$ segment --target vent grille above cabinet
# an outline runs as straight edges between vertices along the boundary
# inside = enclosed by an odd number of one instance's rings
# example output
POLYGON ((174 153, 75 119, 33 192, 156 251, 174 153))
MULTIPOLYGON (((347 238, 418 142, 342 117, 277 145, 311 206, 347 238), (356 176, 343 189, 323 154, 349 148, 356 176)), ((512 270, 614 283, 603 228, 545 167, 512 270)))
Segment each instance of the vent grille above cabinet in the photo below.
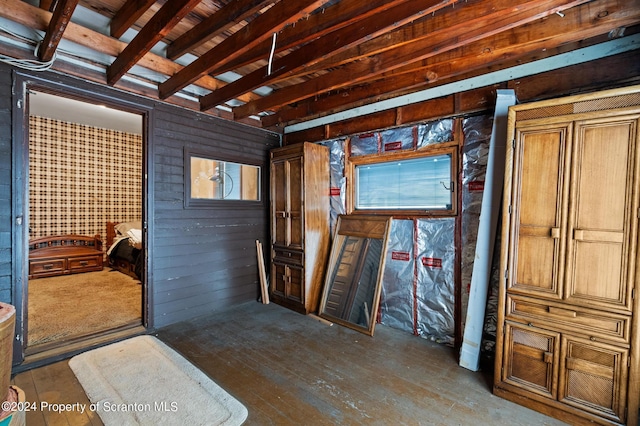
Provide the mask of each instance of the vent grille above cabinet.
POLYGON ((572 114, 607 110, 630 107, 640 105, 640 93, 629 94, 582 101, 572 103, 553 105, 518 111, 516 113, 516 120, 527 120, 544 118, 572 114))

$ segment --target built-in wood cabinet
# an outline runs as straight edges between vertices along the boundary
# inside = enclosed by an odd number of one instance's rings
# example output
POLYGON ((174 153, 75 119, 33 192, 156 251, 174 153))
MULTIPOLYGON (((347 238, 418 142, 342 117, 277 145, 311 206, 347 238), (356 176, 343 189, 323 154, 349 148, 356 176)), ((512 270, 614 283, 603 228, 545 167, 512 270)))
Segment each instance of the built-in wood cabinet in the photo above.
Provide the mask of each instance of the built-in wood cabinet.
POLYGON ((276 303, 305 314, 317 311, 321 289, 324 278, 330 238, 330 209, 329 152, 327 147, 309 142, 273 149, 271 153, 271 271, 270 298, 276 303))
POLYGON ((510 107, 503 216, 500 294, 494 389, 496 394, 573 423, 637 424, 640 395, 640 354, 638 285, 640 281, 638 243, 640 176, 640 86, 510 107))

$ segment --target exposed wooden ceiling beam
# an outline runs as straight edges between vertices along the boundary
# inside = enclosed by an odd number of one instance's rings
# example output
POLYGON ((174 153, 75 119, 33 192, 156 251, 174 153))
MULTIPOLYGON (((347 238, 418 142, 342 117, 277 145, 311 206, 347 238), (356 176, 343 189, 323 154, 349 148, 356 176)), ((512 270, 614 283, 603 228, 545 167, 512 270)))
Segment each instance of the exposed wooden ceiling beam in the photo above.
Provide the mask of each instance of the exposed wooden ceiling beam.
MULTIPOLYGON (((340 29, 357 21, 364 19, 388 8, 389 0, 351 0, 349 1, 342 1, 329 6, 320 13, 316 13, 297 23, 286 27, 277 34, 276 47, 276 53, 300 46, 316 38, 321 37, 333 31, 340 29)), ((272 40, 265 40, 258 46, 235 60, 228 63, 222 67, 215 68, 209 72, 213 75, 234 70, 240 67, 268 57, 272 44, 272 40)))
MULTIPOLYGON (((503 0, 481 1, 476 0, 457 7, 453 9, 447 8, 441 9, 432 16, 428 16, 398 29, 387 33, 382 37, 378 37, 366 40, 354 47, 330 56, 312 66, 308 66, 299 71, 299 76, 333 68, 381 53, 385 51, 395 49, 407 43, 412 43, 429 38, 435 32, 451 26, 458 26, 465 22, 480 19, 489 15, 496 16, 500 15, 497 11, 507 14, 516 13, 523 8, 524 1, 503 0)), ((536 4, 529 1, 529 5, 536 4)))
POLYGON ((107 69, 107 84, 112 85, 117 81, 176 26, 201 0, 173 0, 165 3, 162 7, 148 22, 107 69))
MULTIPOLYGON (((115 57, 126 48, 126 44, 114 38, 102 34, 79 25, 73 22, 69 22, 63 38, 101 53, 115 57)), ((51 13, 18 0, 0 0, 0 16, 7 19, 37 30, 45 31, 51 18, 51 13)), ((184 67, 163 57, 148 52, 137 65, 168 75, 176 73, 184 67)), ((207 75, 194 82, 200 87, 213 91, 223 83, 218 80, 207 75)), ((258 96, 249 93, 242 101, 248 102, 258 96)))
POLYGON ((280 123, 294 123, 301 119, 328 114, 444 84, 454 78, 466 78, 554 55, 593 43, 606 41, 606 34, 613 29, 637 23, 640 18, 640 10, 632 8, 635 0, 602 0, 596 6, 593 2, 584 4, 564 12, 565 17, 551 17, 474 42, 454 51, 448 51, 378 76, 362 85, 316 97, 279 109, 277 113, 262 118, 263 127, 271 127, 280 123), (584 22, 592 23, 585 27, 584 22))
MULTIPOLYGON (((424 27, 421 23, 406 31, 411 34, 414 30, 419 34, 425 34, 429 37, 419 37, 415 40, 397 44, 395 48, 385 50, 380 54, 350 63, 327 74, 315 78, 311 81, 287 87, 272 94, 236 108, 234 112, 238 118, 253 114, 257 111, 262 111, 281 106, 335 89, 360 83, 382 73, 435 55, 510 29, 586 2, 586 0, 558 0, 546 2, 532 1, 525 2, 502 9, 487 9, 480 3, 469 3, 466 7, 466 14, 454 23, 448 13, 428 19, 424 23, 433 23, 424 27)), ((229 86, 225 86, 217 91, 224 91, 229 86)), ((454 15, 457 19, 459 11, 454 15)))
POLYGON ((110 25, 110 33, 112 37, 119 38, 154 4, 157 0, 127 0, 125 4, 118 10, 112 19, 110 25))
POLYGON ((172 42, 167 48, 167 57, 171 59, 176 59, 194 49, 208 40, 220 34, 240 21, 247 18, 261 9, 271 4, 275 0, 236 0, 223 7, 216 12, 210 15, 201 22, 172 42))
POLYGON ((44 39, 40 46, 38 54, 40 61, 47 62, 52 59, 74 11, 79 0, 59 0, 56 5, 53 15, 49 23, 47 31, 44 39))
POLYGON ((273 62, 273 71, 269 74, 265 66, 201 98, 201 109, 206 110, 266 84, 287 73, 292 73, 301 68, 312 65, 330 55, 335 54, 347 49, 368 38, 374 37, 388 31, 393 27, 406 24, 413 20, 436 11, 456 1, 422 0, 396 0, 389 3, 389 8, 384 11, 352 24, 314 40, 289 54, 273 62))
POLYGON ((298 0, 294 1, 281 1, 222 42, 161 84, 159 86, 159 97, 164 99, 205 75, 211 70, 238 57, 256 46, 261 42, 271 37, 273 33, 279 30, 287 24, 295 22, 330 0, 298 0))
POLYGON ((52 11, 54 7, 57 0, 40 0, 40 8, 44 10, 51 11, 52 11))

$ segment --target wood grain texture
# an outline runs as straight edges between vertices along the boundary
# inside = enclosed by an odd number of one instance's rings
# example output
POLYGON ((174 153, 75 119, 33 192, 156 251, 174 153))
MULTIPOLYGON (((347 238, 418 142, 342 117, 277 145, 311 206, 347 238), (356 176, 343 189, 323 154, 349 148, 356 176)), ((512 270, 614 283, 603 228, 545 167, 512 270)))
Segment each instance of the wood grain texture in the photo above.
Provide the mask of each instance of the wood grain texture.
POLYGON ((308 143, 303 143, 271 150, 271 256, 273 260, 271 268, 271 299, 276 302, 305 314, 317 311, 328 256, 330 235, 329 196, 330 183, 329 168, 329 152, 326 146, 308 143))
MULTIPOLYGON (((456 365, 454 349, 378 324, 375 337, 370 337, 341 326, 329 326, 309 316, 303 316, 275 304, 263 305, 252 301, 224 311, 157 330, 157 337, 179 352, 247 407, 249 415, 244 425, 319 425, 400 424, 526 426, 532 425, 561 426, 561 422, 492 395, 486 372, 471 372, 456 365)), ((65 361, 16 375, 13 382, 24 389, 30 402, 38 398, 52 402, 67 400, 88 401, 81 395, 82 389, 65 361)), ((43 421, 31 421, 30 417, 27 424, 34 426, 45 425, 43 421)))
POLYGON ((640 126, 640 86, 513 106, 509 113, 509 139, 513 141, 507 150, 500 293, 494 392, 501 396, 576 424, 637 424, 639 403, 640 347, 638 302, 632 300, 639 262, 637 249, 640 182, 637 130, 640 126))

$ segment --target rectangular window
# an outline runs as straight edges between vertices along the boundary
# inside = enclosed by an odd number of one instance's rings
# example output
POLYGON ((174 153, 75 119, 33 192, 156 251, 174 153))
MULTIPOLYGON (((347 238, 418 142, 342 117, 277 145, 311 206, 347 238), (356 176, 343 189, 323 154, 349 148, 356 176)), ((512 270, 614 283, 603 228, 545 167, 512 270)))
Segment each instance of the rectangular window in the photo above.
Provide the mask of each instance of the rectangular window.
POLYGON ((376 212, 392 214, 420 215, 435 214, 455 214, 456 197, 455 184, 456 157, 454 149, 433 151, 428 153, 415 151, 401 155, 394 155, 390 158, 384 155, 379 155, 372 158, 360 158, 352 160, 353 185, 353 212, 376 212))
POLYGON ((208 205, 210 201, 252 201, 257 202, 261 201, 261 192, 260 188, 261 176, 261 170, 260 166, 239 163, 213 158, 209 158, 205 155, 186 153, 186 165, 188 171, 186 184, 187 188, 187 206, 208 205))

